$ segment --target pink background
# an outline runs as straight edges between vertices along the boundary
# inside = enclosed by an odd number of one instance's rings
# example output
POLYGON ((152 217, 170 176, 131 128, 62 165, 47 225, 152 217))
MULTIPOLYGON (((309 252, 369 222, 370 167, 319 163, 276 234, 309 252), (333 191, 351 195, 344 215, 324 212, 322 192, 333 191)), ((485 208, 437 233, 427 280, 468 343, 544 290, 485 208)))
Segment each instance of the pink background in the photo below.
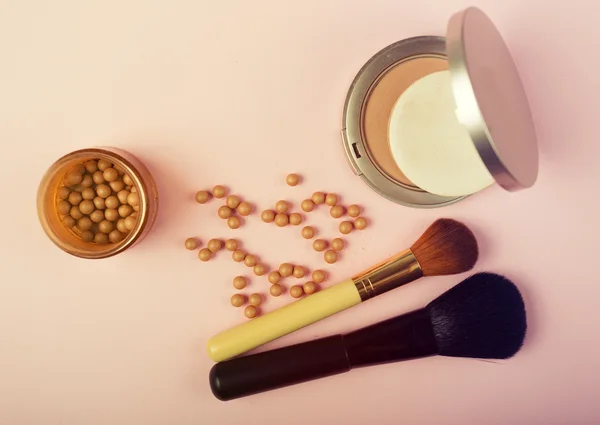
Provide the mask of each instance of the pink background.
MULTIPOLYGON (((401 207, 380 198, 351 173, 341 148, 339 126, 344 96, 356 72, 372 54, 391 43, 410 36, 444 33, 448 16, 469 4, 459 0, 157 1, 3 0, 0 4, 0 134, 4 149, 0 171, 2 190, 0 262, 0 423, 8 425, 109 424, 365 424, 591 424, 600 421, 598 362, 600 351, 597 263, 599 158, 600 60, 594 41, 599 35, 597 1, 483 0, 474 2, 494 19, 514 52, 534 111, 540 139, 541 173, 534 189, 513 195, 495 187, 445 209, 423 211, 401 207), (255 215, 243 229, 231 232, 216 216, 217 201, 201 207, 193 202, 194 191, 221 183, 265 209, 284 197, 297 203, 316 190, 340 192, 346 203, 362 203, 373 224, 368 231, 352 233, 342 261, 330 268, 334 283, 409 245, 432 220, 444 216, 461 219, 475 230, 483 250, 477 269, 505 273, 521 287, 529 309, 530 333, 523 350, 509 362, 432 358, 366 369, 224 404, 212 398, 206 378, 212 364, 203 351, 208 337, 243 320, 241 311, 228 306, 233 276, 249 271, 223 254, 206 265, 182 247, 185 237, 237 237, 272 266, 286 260, 319 267, 324 263, 295 228, 266 227, 255 215), (155 230, 135 249, 105 261, 82 261, 62 253, 44 236, 36 217, 35 194, 42 173, 56 158, 72 150, 97 145, 114 145, 135 153, 148 164, 160 185, 162 208, 155 230), (283 177, 291 171, 305 175, 304 185, 289 189, 283 177)), ((421 306, 466 276, 425 279, 272 343, 270 348, 353 329, 421 306)), ((309 216, 327 238, 335 235, 334 221, 322 211, 309 216)), ((265 279, 253 279, 250 289, 262 292, 269 287, 265 279)), ((289 301, 288 297, 265 304, 265 311, 289 301)))

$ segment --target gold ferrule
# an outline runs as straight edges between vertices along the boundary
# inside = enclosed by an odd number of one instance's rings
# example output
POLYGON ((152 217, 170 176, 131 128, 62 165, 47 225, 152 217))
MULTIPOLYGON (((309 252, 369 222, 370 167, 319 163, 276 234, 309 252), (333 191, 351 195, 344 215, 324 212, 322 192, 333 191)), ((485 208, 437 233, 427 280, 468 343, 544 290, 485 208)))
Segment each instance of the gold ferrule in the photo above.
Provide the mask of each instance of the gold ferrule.
POLYGON ((413 281, 423 276, 421 267, 412 251, 408 249, 368 269, 352 278, 356 288, 363 302, 376 296, 394 289, 413 281))

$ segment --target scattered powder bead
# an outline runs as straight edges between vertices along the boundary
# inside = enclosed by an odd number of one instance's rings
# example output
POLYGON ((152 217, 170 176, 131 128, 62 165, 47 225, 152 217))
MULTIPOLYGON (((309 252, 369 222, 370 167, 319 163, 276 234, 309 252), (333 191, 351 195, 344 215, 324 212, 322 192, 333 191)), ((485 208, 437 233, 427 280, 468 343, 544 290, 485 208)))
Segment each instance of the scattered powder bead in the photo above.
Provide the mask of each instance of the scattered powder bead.
POLYGON ((98 196, 96 196, 93 200, 94 205, 97 210, 102 210, 106 208, 104 199, 98 196))
POLYGON ((249 305, 245 307, 244 314, 247 318, 251 319, 256 317, 258 313, 258 308, 252 305, 249 305))
POLYGON ((124 236, 119 230, 116 229, 109 233, 109 240, 113 243, 117 243, 123 240, 124 236))
POLYGON ((102 159, 100 159, 97 164, 99 170, 103 171, 107 169, 108 168, 112 167, 112 165, 109 161, 102 159))
POLYGON ((231 217, 232 213, 232 211, 228 206, 224 205, 218 209, 218 216, 222 219, 227 219, 231 217))
POLYGON ((239 245, 237 240, 235 239, 228 239, 225 244, 226 249, 229 251, 233 252, 237 250, 239 245))
POLYGON ((77 221, 77 227, 82 231, 87 231, 93 228, 93 224, 92 220, 88 217, 83 217, 77 221))
POLYGON ((284 214, 288 211, 289 207, 289 206, 288 202, 284 200, 281 200, 277 202, 275 206, 275 209, 277 213, 284 214))
POLYGON ((302 201, 301 205, 301 209, 306 212, 310 212, 314 210, 315 204, 312 200, 308 199, 306 199, 302 201))
POLYGON ((202 261, 204 262, 209 261, 212 257, 212 252, 207 248, 203 248, 199 251, 198 256, 198 258, 202 261))
POLYGON ((345 211, 344 212, 344 207, 340 205, 334 205, 330 210, 330 215, 334 218, 340 218, 344 215, 345 211))
POLYGON ((103 175, 104 179, 108 182, 113 182, 117 180, 118 178, 118 171, 113 168, 106 168, 103 173, 103 175))
POLYGON ((74 219, 78 220, 83 217, 83 212, 82 214, 78 207, 79 206, 74 206, 70 209, 69 213, 74 219))
POLYGON ((300 178, 297 174, 291 173, 293 174, 289 174, 286 178, 286 183, 290 186, 294 187, 295 186, 299 183, 300 179, 300 178))
POLYGON ((88 173, 92 174, 97 171, 98 171, 98 165, 96 160, 89 160, 91 161, 87 161, 84 165, 85 168, 88 173))
POLYGON ((128 186, 133 186, 134 184, 133 180, 132 179, 128 174, 124 174, 123 179, 124 183, 128 186))
POLYGON ((76 221, 73 217, 66 215, 62 220, 63 225, 68 228, 72 228, 75 226, 76 222, 76 221))
MULTIPOLYGON (((185 240, 185 248, 188 250, 192 251, 198 248, 198 243, 196 239, 194 238, 189 238, 185 240)), ((119 223, 121 222, 120 220, 117 224, 117 227, 119 227, 119 223)))
POLYGON ((109 240, 107 234, 101 232, 97 232, 94 236, 94 241, 96 244, 103 245, 107 244, 109 240))
POLYGON ((99 185, 105 183, 105 180, 103 176, 103 172, 99 170, 95 172, 94 172, 92 176, 92 179, 94 183, 99 185))
POLYGON ((283 286, 279 284, 272 284, 269 290, 270 294, 274 297, 279 297, 283 292, 283 286))
POLYGON ((204 204, 210 200, 210 193, 207 191, 203 190, 196 192, 195 198, 196 202, 200 204, 204 204))
POLYGON ((237 212, 242 216, 249 216, 252 212, 253 207, 252 206, 249 202, 245 201, 241 202, 237 208, 237 212))
POLYGON ((264 210, 261 214, 261 218, 263 222, 268 223, 274 222, 275 214, 272 210, 264 210))
POLYGON ((285 227, 288 223, 289 225, 289 218, 286 214, 280 213, 278 213, 275 217, 275 221, 274 219, 275 224, 279 227, 285 227))
POLYGON ((103 233, 108 234, 113 231, 114 227, 114 226, 113 222, 107 220, 103 220, 103 221, 99 223, 99 231, 103 233))
POLYGON ((124 190, 118 191, 117 196, 118 199, 121 204, 126 204, 127 202, 128 197, 130 194, 131 193, 127 190, 126 190, 122 189, 124 190))
POLYGON ((224 186, 220 185, 216 185, 213 189, 212 192, 214 197, 217 198, 222 198, 226 196, 227 192, 226 188, 224 186))
POLYGON ((119 231, 123 233, 128 233, 128 229, 125 226, 125 219, 119 219, 116 226, 119 231))
POLYGON ((139 205, 139 195, 137 192, 133 192, 129 194, 127 198, 127 202, 129 205, 134 207, 139 205))
POLYGON ((338 255, 336 251, 332 250, 329 250, 325 252, 324 257, 325 261, 330 264, 336 263, 338 259, 338 255))
POLYGON ((85 188, 81 193, 82 198, 85 200, 92 200, 96 197, 96 193, 93 189, 88 187, 89 188, 85 188))
POLYGON ((71 192, 71 191, 68 187, 64 186, 61 186, 57 191, 57 198, 60 200, 66 200, 71 192))
POLYGON ((339 227, 339 231, 343 234, 348 234, 352 231, 354 226, 353 226, 352 222, 348 221, 344 221, 340 223, 339 227))
POLYGON ((105 215, 103 211, 99 210, 94 210, 90 215, 90 219, 95 223, 99 223, 105 219, 105 215))
POLYGON ((109 197, 105 199, 105 204, 106 208, 113 209, 117 209, 120 205, 120 203, 117 197, 115 196, 109 196, 109 197))
POLYGON ((290 295, 294 298, 301 298, 304 293, 303 287, 299 285, 295 285, 291 287, 289 291, 290 295))
POLYGON ((240 205, 241 201, 239 197, 235 195, 229 195, 226 199, 226 204, 229 208, 234 209, 235 209, 240 205))
POLYGON ((81 234, 81 239, 85 242, 92 242, 94 239, 94 233, 88 230, 87 231, 83 231, 81 234))
POLYGON ((299 279, 305 276, 306 272, 306 269, 302 266, 294 266, 293 271, 294 278, 295 277, 299 279))
POLYGON ((326 275, 324 271, 322 270, 314 270, 312 274, 312 280, 316 283, 318 284, 323 282, 326 278, 326 275))
POLYGON ((109 185, 113 191, 117 193, 125 189, 125 185, 122 180, 118 180, 110 183, 109 185))
POLYGON ((108 198, 112 193, 112 189, 107 185, 105 184, 101 184, 96 187, 96 192, 98 196, 104 199, 108 198))
POLYGON ((339 238, 336 238, 332 240, 331 245, 332 249, 333 249, 336 251, 342 251, 344 248, 345 244, 343 239, 339 238))
POLYGON ((74 206, 79 205, 82 201, 83 199, 81 193, 77 192, 71 192, 68 198, 69 203, 74 206))
POLYGON ((211 252, 215 253, 221 250, 223 245, 222 241, 218 239, 212 239, 207 243, 207 247, 211 252))
POLYGON ((281 278, 281 276, 279 272, 277 271, 273 271, 268 274, 268 281, 272 284, 277 284, 280 282, 281 278))
POLYGON ((240 249, 238 249, 232 253, 232 259, 237 262, 243 262, 246 256, 246 252, 240 249))
POLYGON ((249 303, 254 306, 257 307, 261 305, 262 303, 262 297, 261 295, 257 293, 254 293, 249 296, 249 303))
POLYGON ((309 281, 302 286, 304 294, 310 295, 316 292, 317 288, 315 282, 309 281))
POLYGON ((278 270, 280 275, 283 277, 288 277, 292 275, 293 273, 294 268, 292 264, 286 263, 284 263, 280 265, 279 270, 278 270))
POLYGON ((238 217, 236 216, 232 216, 227 219, 227 223, 228 227, 232 229, 236 229, 240 228, 241 224, 241 219, 238 217))
POLYGON ((240 290, 245 288, 247 284, 247 281, 245 277, 241 276, 236 276, 233 280, 233 285, 236 289, 240 290))
POLYGON ((247 254, 244 260, 244 264, 249 267, 254 267, 257 263, 258 261, 256 256, 252 254, 247 254))
POLYGON ((359 217, 355 219, 354 223, 354 227, 359 230, 364 230, 367 226, 367 220, 363 217, 359 217))
POLYGON ((83 177, 80 172, 76 170, 73 170, 66 174, 64 181, 65 185, 72 186, 74 186, 81 183, 83 179, 83 177))
POLYGON ((316 239, 313 243, 313 249, 318 252, 320 252, 324 251, 327 247, 327 243, 325 240, 321 239, 316 239))
POLYGON ((302 217, 300 214, 296 213, 292 213, 289 217, 289 223, 295 226, 300 225, 302 222, 302 217))
POLYGON ((130 205, 121 205, 118 209, 118 211, 119 215, 123 218, 125 218, 132 214, 134 210, 133 209, 130 205))
POLYGON ((65 215, 69 214, 70 208, 71 210, 71 205, 68 201, 62 200, 57 203, 57 212, 61 215, 65 215))
POLYGON ((338 200, 338 196, 334 194, 327 194, 325 199, 325 203, 330 206, 334 206, 337 204, 338 200))
POLYGON ((137 217, 130 216, 126 218, 125 219, 125 225, 126 229, 130 231, 134 229, 137 223, 137 217))
POLYGON ((306 226, 302 229, 301 233, 303 238, 307 239, 311 239, 314 237, 315 233, 315 231, 313 227, 309 226, 306 226))
POLYGON ((313 192, 312 198, 311 198, 315 205, 317 205, 321 204, 325 202, 326 196, 323 192, 315 192, 314 194, 313 192))
POLYGON ((262 276, 267 273, 266 272, 267 270, 265 265, 263 264, 257 264, 253 267, 253 271, 255 275, 260 276, 262 276))
POLYGON ((245 296, 241 294, 235 294, 230 298, 231 305, 237 308, 241 307, 245 304, 246 300, 245 301, 245 296))
POLYGON ((94 183, 91 175, 87 174, 88 175, 83 176, 83 181, 82 179, 81 186, 84 188, 91 189, 91 185, 92 187, 94 183))

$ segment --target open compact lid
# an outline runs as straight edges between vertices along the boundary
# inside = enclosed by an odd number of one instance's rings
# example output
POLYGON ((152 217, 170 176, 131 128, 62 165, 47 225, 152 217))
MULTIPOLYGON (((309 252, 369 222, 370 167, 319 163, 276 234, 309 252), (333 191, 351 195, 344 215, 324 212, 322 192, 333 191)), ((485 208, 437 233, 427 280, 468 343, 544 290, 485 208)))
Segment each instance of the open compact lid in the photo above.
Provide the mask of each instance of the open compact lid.
POLYGON ((510 191, 531 187, 536 182, 538 171, 538 153, 535 129, 527 98, 515 64, 507 46, 492 21, 479 8, 469 8, 456 14, 450 19, 447 30, 446 50, 450 67, 453 93, 457 107, 456 112, 457 118, 467 129, 484 163, 497 182, 504 188, 510 191))

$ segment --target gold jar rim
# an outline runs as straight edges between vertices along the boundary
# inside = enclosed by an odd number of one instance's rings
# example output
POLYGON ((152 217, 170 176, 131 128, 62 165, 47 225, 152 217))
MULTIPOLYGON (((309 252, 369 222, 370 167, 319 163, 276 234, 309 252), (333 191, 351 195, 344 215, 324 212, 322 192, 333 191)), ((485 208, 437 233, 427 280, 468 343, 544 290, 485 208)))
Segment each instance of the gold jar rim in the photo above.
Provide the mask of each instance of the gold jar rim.
POLYGON ((137 243, 148 233, 155 221, 158 209, 158 191, 152 175, 146 166, 138 159, 128 152, 115 148, 90 148, 77 150, 65 155, 54 162, 45 173, 38 188, 37 199, 37 205, 38 217, 43 229, 52 242, 62 250, 70 254, 81 258, 92 259, 106 258, 119 254, 137 243), (82 163, 93 159, 98 160, 103 159, 112 163, 130 176, 138 192, 140 200, 137 223, 130 233, 119 243, 105 245, 97 245, 85 242, 69 229, 64 227, 56 210, 56 191, 62 182, 65 175, 75 164, 82 163))

